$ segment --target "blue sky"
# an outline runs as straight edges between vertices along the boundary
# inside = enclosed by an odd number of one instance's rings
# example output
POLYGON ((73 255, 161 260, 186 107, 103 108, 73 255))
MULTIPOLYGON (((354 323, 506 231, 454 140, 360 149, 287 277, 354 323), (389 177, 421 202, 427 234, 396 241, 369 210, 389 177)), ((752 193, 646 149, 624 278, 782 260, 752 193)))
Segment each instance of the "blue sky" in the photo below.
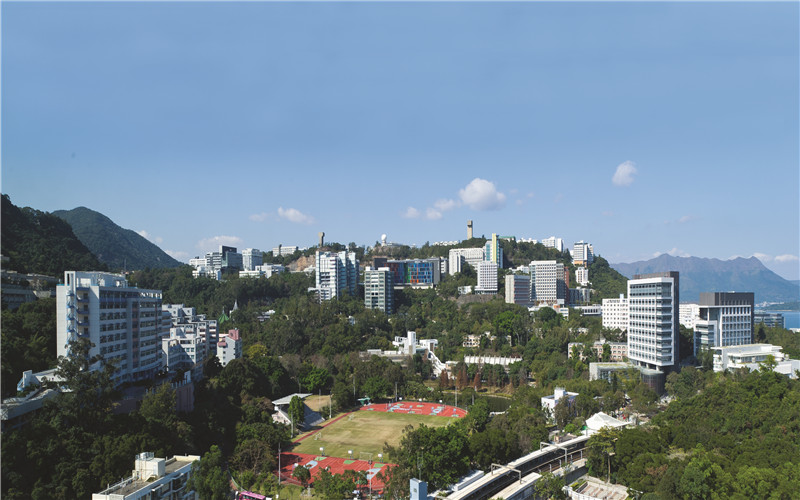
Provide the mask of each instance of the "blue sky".
POLYGON ((2 189, 15 204, 50 211, 85 206, 103 213, 123 227, 137 230, 184 262, 222 243, 268 250, 278 244, 312 246, 320 230, 332 241, 372 244, 387 232, 390 241, 412 244, 465 238, 467 219, 474 219, 476 235, 496 233, 541 239, 554 235, 570 243, 584 239, 611 262, 631 262, 663 253, 723 258, 755 255, 784 278, 800 279, 799 16, 798 3, 258 3, 2 3, 2 189))

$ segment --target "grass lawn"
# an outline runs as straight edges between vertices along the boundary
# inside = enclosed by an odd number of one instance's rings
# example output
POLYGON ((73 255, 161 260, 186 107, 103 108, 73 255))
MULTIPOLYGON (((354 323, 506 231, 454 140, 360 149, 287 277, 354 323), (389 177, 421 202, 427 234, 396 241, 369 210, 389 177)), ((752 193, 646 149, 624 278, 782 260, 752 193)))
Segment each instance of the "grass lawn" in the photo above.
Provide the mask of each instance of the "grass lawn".
POLYGON ((415 427, 422 423, 430 427, 442 427, 459 418, 454 418, 368 411, 354 411, 352 415, 352 421, 349 416, 342 419, 321 430, 318 440, 313 436, 307 438, 291 450, 298 453, 319 454, 319 448, 324 447, 326 455, 336 457, 348 458, 348 450, 353 450, 353 458, 359 458, 360 452, 366 452, 373 453, 373 460, 377 460, 378 453, 382 453, 385 441, 394 446, 399 444, 403 429, 409 424, 415 427))
POLYGON ((328 413, 328 407, 330 399, 329 395, 313 395, 306 398, 304 402, 311 410, 319 412, 327 419, 328 413))

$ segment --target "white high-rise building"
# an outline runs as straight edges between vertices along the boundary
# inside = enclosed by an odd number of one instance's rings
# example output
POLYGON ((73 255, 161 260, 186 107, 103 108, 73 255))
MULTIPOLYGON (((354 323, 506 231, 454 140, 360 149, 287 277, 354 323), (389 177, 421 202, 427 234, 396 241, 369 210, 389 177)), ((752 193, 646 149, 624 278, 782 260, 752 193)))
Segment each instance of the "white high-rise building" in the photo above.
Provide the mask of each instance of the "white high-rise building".
POLYGON ((581 240, 581 241, 574 243, 572 257, 573 263, 576 265, 586 266, 592 263, 594 259, 594 254, 592 245, 581 240))
POLYGON ((699 313, 694 328, 694 354, 697 355, 702 350, 706 350, 715 347, 725 347, 751 344, 753 340, 753 326, 754 294, 750 292, 714 292, 712 293, 700 293, 699 313))
POLYGON ((531 277, 531 302, 535 304, 546 304, 550 305, 559 304, 565 304, 567 299, 567 289, 565 279, 564 265, 554 260, 549 261, 532 261, 529 266, 531 277))
POLYGON ((481 261, 477 267, 477 286, 475 290, 475 294, 496 294, 498 290, 498 266, 496 263, 488 261, 481 261))
POLYGON ((492 262, 498 265, 498 269, 503 267, 503 249, 499 242, 498 236, 496 233, 492 233, 492 238, 486 244, 484 248, 484 256, 485 260, 492 262))
POLYGON ((700 305, 696 303, 684 303, 679 305, 679 320, 680 324, 687 328, 694 330, 695 324, 699 316, 700 305))
POLYGON ((193 379, 197 380, 202 377, 202 366, 209 353, 209 346, 206 335, 201 334, 196 324, 188 324, 170 328, 169 335, 161 338, 161 366, 164 371, 175 373, 180 371, 191 372, 193 379))
POLYGON ((375 269, 367 266, 364 275, 365 307, 371 309, 378 309, 383 311, 387 314, 393 314, 393 274, 389 267, 382 267, 375 269))
POLYGON ((238 329, 230 329, 227 334, 221 334, 217 347, 217 356, 222 366, 226 366, 229 362, 242 357, 242 340, 238 329))
POLYGON ((602 327, 612 329, 618 329, 622 331, 627 331, 629 326, 629 305, 628 300, 622 293, 618 299, 602 299, 602 327))
POLYGON ((476 248, 462 248, 450 249, 449 254, 449 274, 461 273, 463 263, 467 263, 474 268, 477 268, 478 263, 485 260, 485 248, 481 247, 476 248))
POLYGON ((630 361, 638 366, 654 369, 664 372, 672 370, 679 363, 679 273, 674 271, 639 275, 628 281, 629 325, 627 337, 628 343, 628 356, 630 361))
POLYGON ((585 267, 577 267, 575 271, 576 275, 576 280, 579 286, 587 286, 589 283, 589 270, 585 267))
POLYGON ((355 252, 344 251, 336 253, 318 251, 316 253, 316 287, 309 290, 317 293, 320 301, 329 300, 344 293, 355 295, 358 277, 358 263, 355 252))
POLYGON ((123 275, 98 272, 65 271, 64 283, 57 286, 56 294, 57 302, 57 356, 70 355, 70 342, 86 337, 94 346, 90 349, 89 356, 101 355, 107 362, 116 362, 116 370, 112 380, 117 384, 153 378, 161 366, 161 339, 165 334, 161 318, 162 294, 161 290, 148 290, 130 286, 123 275))
POLYGON ((545 247, 557 249, 560 253, 564 251, 564 246, 563 239, 554 237, 556 236, 552 236, 549 238, 543 239, 541 242, 545 247))
POLYGON ((243 270, 248 271, 255 271, 257 266, 261 266, 263 262, 263 252, 257 249, 251 248, 247 248, 242 251, 243 270))

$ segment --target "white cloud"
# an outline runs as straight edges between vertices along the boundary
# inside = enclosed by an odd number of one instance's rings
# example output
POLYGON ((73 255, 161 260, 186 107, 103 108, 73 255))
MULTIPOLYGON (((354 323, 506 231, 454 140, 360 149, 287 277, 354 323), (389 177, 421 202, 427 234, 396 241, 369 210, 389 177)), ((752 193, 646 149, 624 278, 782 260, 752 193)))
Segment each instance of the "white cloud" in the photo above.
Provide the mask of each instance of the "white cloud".
POLYGON ((145 238, 154 243, 155 243, 159 244, 163 242, 163 238, 153 236, 150 234, 145 230, 139 230, 141 231, 136 231, 139 235, 145 238))
POLYGON ((684 251, 674 246, 673 248, 665 252, 655 252, 652 257, 657 257, 663 254, 667 254, 676 257, 690 257, 691 255, 684 251))
POLYGON ((269 219, 272 215, 271 213, 263 212, 259 213, 250 215, 249 218, 251 221, 258 222, 263 222, 269 219))
POLYGON ((784 254, 772 257, 772 255, 756 252, 751 255, 757 258, 763 262, 767 263, 771 262, 784 263, 792 262, 800 260, 800 257, 790 254, 784 254))
POLYGON ((519 199, 518 198, 515 202, 516 205, 518 206, 522 206, 524 204, 523 200, 519 199))
POLYGON ((189 258, 189 253, 187 252, 182 251, 164 250, 165 254, 166 253, 175 259, 178 260, 182 262, 187 262, 189 258))
POLYGON ((404 218, 412 219, 419 218, 421 214, 419 210, 413 207, 409 207, 400 215, 404 218))
POLYGON ((775 261, 783 263, 784 262, 791 262, 800 260, 799 256, 788 254, 782 254, 784 255, 779 255, 775 257, 775 261))
POLYGON ((198 241, 197 248, 205 252, 216 251, 220 245, 231 246, 239 246, 244 242, 241 238, 236 236, 221 235, 215 236, 198 241))
POLYGON ((690 221, 695 219, 695 216, 691 215, 684 215, 677 221, 682 224, 690 221))
POLYGON ((634 163, 630 161, 625 161, 618 166, 612 178, 612 184, 619 186, 628 186, 632 184, 634 180, 633 177, 637 172, 637 170, 634 163))
POLYGON ((610 217, 614 216, 614 212, 612 211, 603 211, 602 214, 603 216, 610 217))
POLYGON ((756 252, 752 255, 763 262, 769 262, 773 260, 773 257, 770 255, 756 252))
POLYGON ((298 210, 293 208, 284 209, 283 207, 278 207, 278 216, 291 222, 301 224, 312 224, 314 221, 314 217, 304 214, 298 210))
POLYGON ((434 206, 438 211, 443 212, 451 210, 461 205, 455 200, 451 199, 438 199, 434 204, 434 206))
POLYGON ((529 198, 533 198, 534 196, 534 192, 530 192, 526 194, 526 197, 529 198))
POLYGON ((497 210, 501 208, 505 205, 506 195, 498 191, 494 183, 484 179, 479 178, 475 178, 463 189, 459 190, 459 196, 462 202, 474 210, 497 210))
POLYGON ((442 214, 440 211, 433 208, 427 208, 426 213, 426 218, 429 220, 437 220, 442 218, 442 214))

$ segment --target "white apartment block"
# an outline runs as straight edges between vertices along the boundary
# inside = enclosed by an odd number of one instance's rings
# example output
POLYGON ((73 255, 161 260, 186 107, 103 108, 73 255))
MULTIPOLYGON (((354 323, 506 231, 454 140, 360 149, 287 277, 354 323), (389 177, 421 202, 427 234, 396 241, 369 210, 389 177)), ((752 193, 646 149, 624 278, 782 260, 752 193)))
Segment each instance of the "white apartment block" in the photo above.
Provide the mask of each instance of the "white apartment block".
POLYGON ((641 275, 635 275, 633 279, 628 281, 629 321, 628 336, 628 356, 630 361, 637 366, 664 371, 669 371, 679 363, 679 324, 678 320, 679 288, 679 272, 666 272, 641 275))
POLYGON ((496 294, 498 290, 498 266, 496 263, 488 261, 482 261, 478 264, 477 271, 477 285, 475 289, 475 294, 496 294))
POLYGON ((125 277, 121 275, 99 272, 65 271, 63 284, 59 284, 56 291, 57 355, 66 356, 70 354, 70 342, 86 337, 93 345, 88 356, 101 356, 106 362, 116 362, 116 371, 112 377, 116 384, 153 378, 161 366, 160 349, 161 337, 166 333, 162 326, 161 310, 162 292, 158 290, 147 290, 129 286, 125 277))
POLYGON ((280 245, 273 248, 272 251, 274 257, 281 256, 287 256, 292 254, 299 250, 304 250, 297 246, 286 246, 280 245))
POLYGON ((168 459, 160 458, 155 458, 153 453, 141 453, 135 457, 135 466, 131 476, 98 493, 92 493, 92 500, 141 500, 164 499, 197 500, 198 496, 195 491, 186 488, 187 482, 191 474, 192 463, 202 458, 198 456, 175 456, 168 459))
POLYGON ((602 299, 602 324, 603 328, 614 329, 618 329, 624 332, 628 331, 629 323, 629 305, 628 300, 622 293, 618 299, 602 299))
POLYGON ((541 242, 545 247, 557 249, 560 253, 564 251, 564 246, 563 239, 554 237, 556 236, 552 236, 549 238, 543 239, 541 242))
POLYGON ((715 292, 711 293, 700 293, 699 313, 694 328, 694 354, 697 355, 700 351, 715 347, 723 347, 750 344, 753 342, 753 326, 754 294, 750 292, 715 292))
POLYGON ((576 280, 578 285, 583 286, 587 286, 589 283, 589 270, 585 267, 578 267, 575 272, 576 274, 576 280))
POLYGON ((574 243, 572 255, 573 264, 585 266, 592 263, 594 259, 594 253, 592 245, 581 240, 581 241, 574 243))
POLYGON ((364 274, 365 307, 369 309, 378 309, 388 314, 393 314, 393 274, 389 267, 382 267, 375 269, 367 267, 364 274))
POLYGON ((206 315, 197 313, 195 307, 187 307, 182 304, 164 304, 162 307, 162 315, 164 326, 164 332, 169 332, 171 328, 181 326, 188 327, 188 331, 193 332, 205 337, 208 348, 212 353, 217 343, 217 320, 213 319, 208 319, 206 315))
POLYGON ((567 289, 565 279, 565 270, 564 265, 554 260, 549 261, 532 261, 529 266, 531 275, 531 302, 535 304, 564 304, 567 299, 567 289))
POLYGON ((239 278, 246 277, 258 278, 262 277, 269 278, 275 274, 286 272, 286 268, 284 266, 276 264, 263 264, 255 267, 255 269, 249 271, 245 270, 239 272, 239 278))
POLYGON ((525 307, 529 307, 533 305, 531 301, 531 292, 530 288, 531 284, 531 278, 529 274, 524 275, 516 274, 510 274, 505 276, 505 303, 521 305, 525 307))
POLYGON ((309 290, 317 293, 320 301, 327 300, 337 297, 344 293, 355 295, 357 287, 358 273, 359 268, 355 252, 344 251, 336 253, 316 251, 316 287, 309 290))
POLYGON ((221 334, 217 346, 217 357, 223 367, 235 359, 238 359, 242 357, 242 340, 238 329, 230 329, 227 334, 221 334))
POLYGON ((462 270, 462 266, 465 262, 476 269, 479 263, 485 260, 485 247, 479 247, 477 248, 458 248, 449 250, 449 264, 448 266, 450 274, 460 273, 462 270))
POLYGON ((252 248, 247 248, 242 251, 243 270, 248 271, 255 271, 257 266, 261 266, 263 262, 263 252, 260 250, 252 248))
POLYGON ((680 324, 687 328, 694 330, 695 324, 699 316, 700 306, 696 303, 684 303, 679 305, 679 320, 680 324))
POLYGON ((170 328, 169 336, 165 337, 161 340, 161 366, 164 371, 174 373, 181 371, 192 372, 192 379, 199 380, 202 376, 202 366, 208 355, 209 349, 206 336, 199 333, 195 325, 185 325, 170 328))

